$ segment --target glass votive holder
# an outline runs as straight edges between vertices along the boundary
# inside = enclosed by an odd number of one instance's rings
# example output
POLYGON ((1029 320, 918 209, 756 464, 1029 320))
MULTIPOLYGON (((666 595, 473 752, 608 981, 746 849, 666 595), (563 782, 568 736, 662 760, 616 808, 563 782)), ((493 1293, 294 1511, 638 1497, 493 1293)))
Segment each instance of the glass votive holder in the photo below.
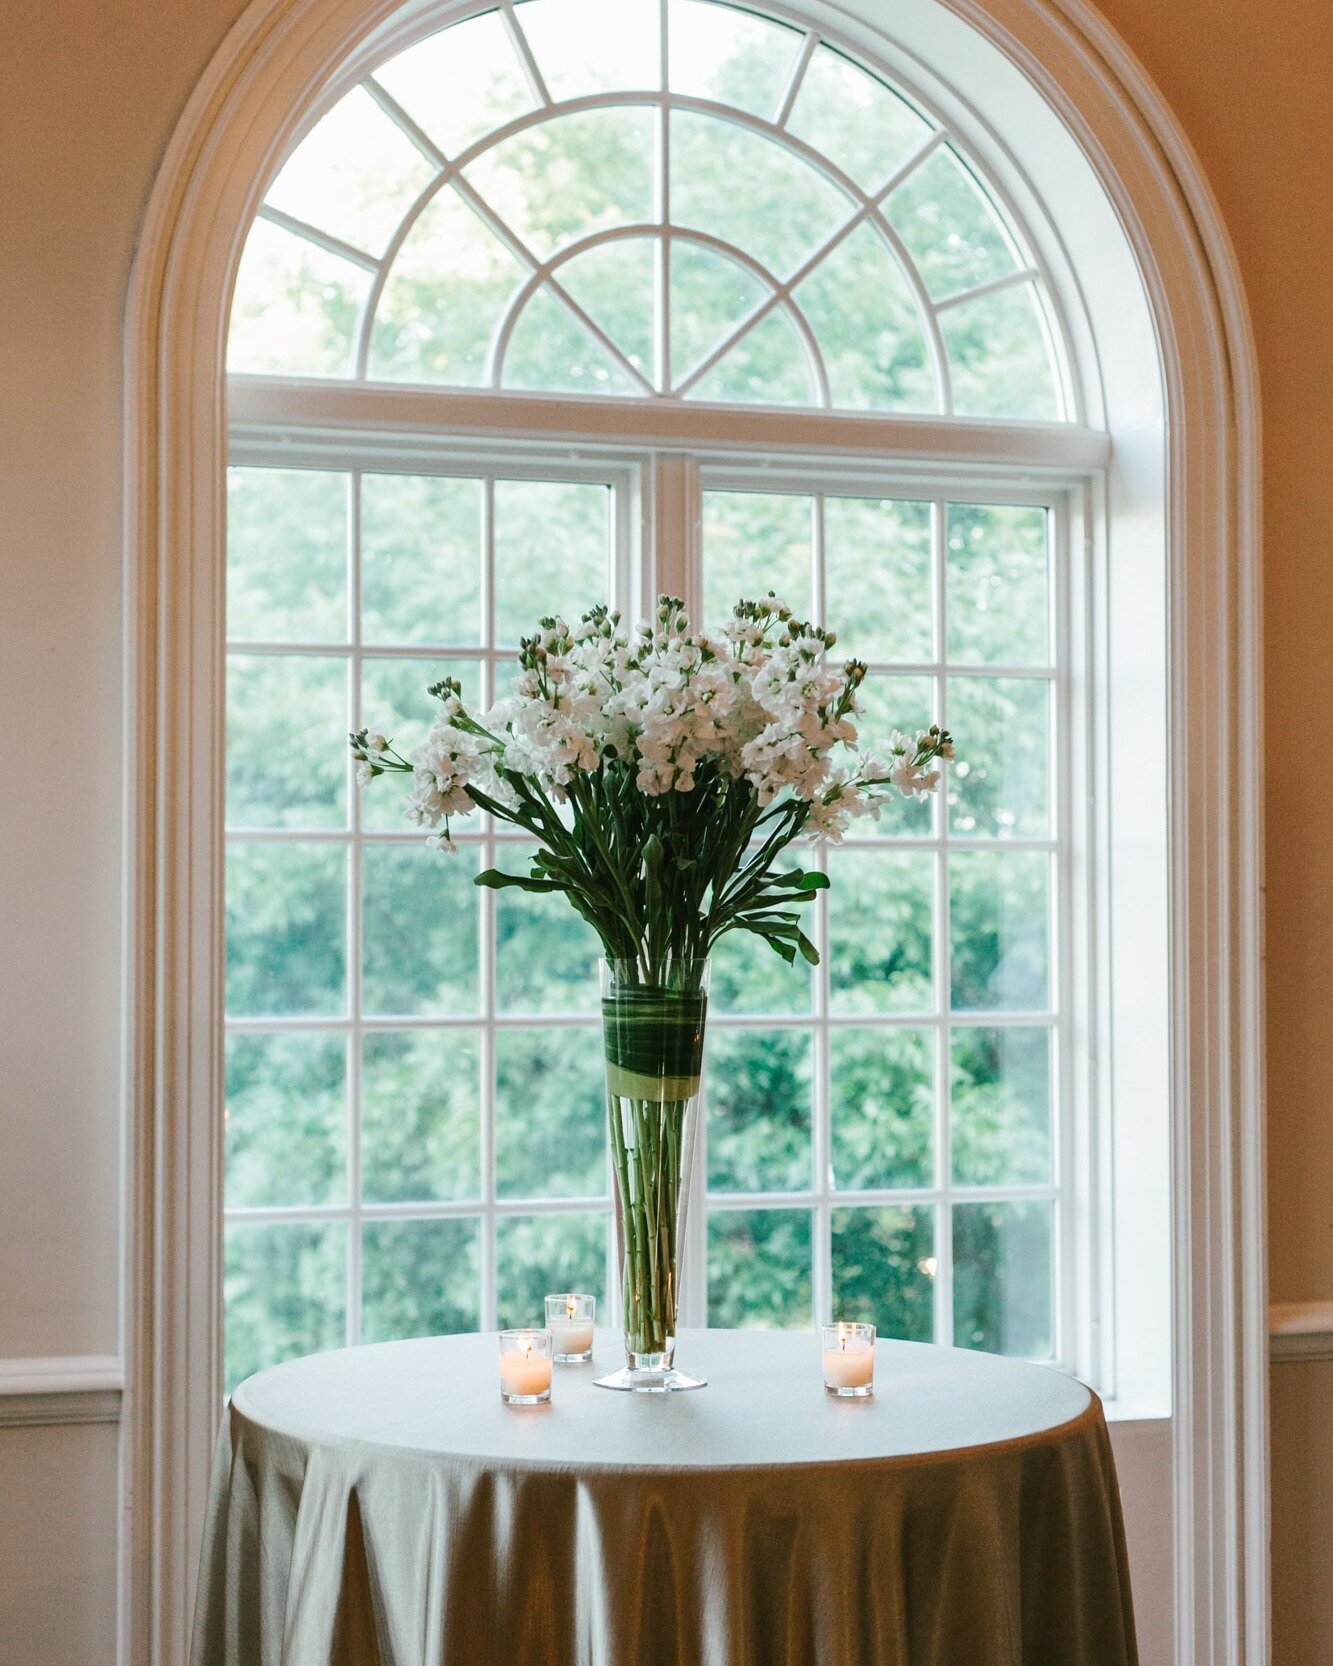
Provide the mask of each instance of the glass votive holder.
POLYGON ((550 1331, 535 1329, 516 1329, 499 1332, 500 1396, 506 1405, 525 1406, 542 1404, 550 1401, 553 1365, 553 1343, 550 1331))
POLYGON ((823 1374, 826 1394, 844 1398, 866 1398, 873 1393, 876 1329, 875 1324, 856 1322, 840 1322, 821 1326, 823 1374))
POLYGON ((595 1321, 596 1297, 590 1294, 576 1293, 548 1294, 545 1299, 546 1326, 553 1338, 554 1362, 562 1364, 588 1363, 592 1358, 595 1321))

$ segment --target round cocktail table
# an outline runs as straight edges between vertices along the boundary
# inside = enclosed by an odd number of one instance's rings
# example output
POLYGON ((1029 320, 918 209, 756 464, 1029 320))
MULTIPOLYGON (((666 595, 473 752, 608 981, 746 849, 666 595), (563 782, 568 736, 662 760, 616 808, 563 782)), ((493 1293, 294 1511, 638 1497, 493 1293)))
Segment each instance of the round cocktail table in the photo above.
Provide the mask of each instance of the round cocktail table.
POLYGON ((894 1341, 878 1343, 874 1398, 857 1402, 824 1395, 818 1337, 792 1333, 684 1331, 677 1354, 710 1385, 684 1396, 605 1395, 592 1380, 620 1358, 620 1337, 600 1331, 593 1365, 557 1368, 551 1405, 518 1410, 501 1405, 494 1333, 381 1344, 309 1357, 262 1372, 236 1389, 220 1437, 205 1535, 192 1660, 198 1666, 800 1666, 1131 1666, 1136 1657, 1119 1500, 1100 1402, 1080 1383, 1050 1368, 976 1353, 894 1341))

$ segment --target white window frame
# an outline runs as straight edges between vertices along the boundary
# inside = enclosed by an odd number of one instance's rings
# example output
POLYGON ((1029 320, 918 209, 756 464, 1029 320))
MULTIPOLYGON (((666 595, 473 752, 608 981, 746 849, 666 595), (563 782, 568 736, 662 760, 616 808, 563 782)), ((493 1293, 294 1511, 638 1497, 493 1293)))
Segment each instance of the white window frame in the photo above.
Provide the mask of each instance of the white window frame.
MULTIPOLYGON (((933 604, 939 634, 934 661, 893 670, 945 682, 944 515, 947 501, 1025 504, 1048 508, 1053 658, 1039 673, 1053 676, 1050 834, 1039 841, 984 839, 962 842, 999 853, 1033 844, 1052 856, 1050 955, 1052 998, 1049 1012, 1011 1015, 1024 1024, 1048 1020, 1058 1063, 1050 1184, 968 1188, 960 1201, 1031 1198, 1052 1203, 1053 1358, 1111 1396, 1113 1354, 1096 1319, 1100 1292, 1091 1269, 1114 1261, 1105 1244, 1111 1216, 1092 1174, 1095 1063, 1077 1012, 1097 1009, 1096 967, 1074 960, 1074 944, 1091 942, 1093 853, 1071 810, 1072 732, 1091 734, 1088 668, 1073 652, 1069 596, 1085 594, 1087 580, 1072 568, 1091 540, 1070 540, 1075 518, 1105 490, 1102 470, 1017 467, 1003 455, 1012 440, 999 422, 969 430, 970 457, 894 459, 895 418, 861 418, 875 459, 791 450, 781 455, 737 456, 752 412, 731 410, 725 443, 717 440, 718 412, 687 407, 694 448, 666 453, 647 443, 629 449, 602 416, 603 400, 569 398, 565 415, 587 431, 577 455, 508 437, 488 443, 450 392, 431 396, 431 409, 411 393, 394 408, 393 389, 378 389, 382 432, 359 430, 345 384, 321 384, 319 432, 294 437, 299 390, 283 378, 235 378, 228 458, 232 466, 347 470, 355 482, 373 470, 437 476, 558 478, 608 484, 616 504, 611 581, 619 606, 639 618, 659 591, 684 596, 694 617, 702 617, 700 515, 705 490, 748 490, 824 495, 897 495, 933 503, 933 604)), ((703 1120, 682 1282, 682 1324, 708 1322, 707 1225, 712 1214, 749 1209, 809 1209, 812 1215, 814 1323, 834 1318, 829 1234, 833 1209, 903 1204, 933 1209, 936 1224, 935 1337, 952 1339, 951 1179, 948 1172, 947 1042, 952 1016, 947 995, 948 911, 946 870, 936 862, 935 1015, 909 1021, 936 1034, 938 1186, 835 1191, 830 1181, 827 1061, 815 1069, 811 1184, 795 1192, 707 1193, 707 1118, 703 1120)), ((359 1342, 362 1220, 463 1218, 480 1222, 481 1324, 494 1324, 497 1285, 496 1230, 498 1218, 610 1210, 610 1184, 596 1197, 502 1199, 496 1194, 494 1104, 483 1097, 479 1199, 420 1204, 366 1205, 360 1195, 358 1053, 348 1070, 348 1200, 338 1205, 227 1208, 229 1223, 348 1223, 346 1340, 359 1342)), ((360 817, 337 832, 313 836, 346 847, 353 862, 347 926, 348 1016, 334 1019, 228 1018, 228 1033, 336 1032, 351 1043, 365 1033, 360 997, 360 817)), ((355 668, 365 652, 360 633, 358 526, 349 535, 350 630, 345 644, 228 641, 228 653, 337 653, 355 668)), ((483 919, 481 1018, 418 1018, 394 1027, 496 1031, 521 1021, 496 1018, 493 964, 494 903, 489 897, 483 919)), ((513 658, 507 651, 442 642, 384 649, 386 655, 421 658, 424 673, 446 656, 484 659, 494 671, 513 658)), ((929 836, 875 840, 882 849, 944 852, 959 844, 942 809, 929 836)), ((791 1021, 824 1050, 838 1022, 817 995, 810 1016, 791 1021)), ((228 841, 308 841, 299 830, 228 832, 228 841)), ((612 1322, 619 1322, 618 1270, 608 1234, 607 1288, 612 1322)), ((483 590, 487 643, 493 643, 490 544, 483 590)), ((712 1015, 713 1028, 755 1028, 757 1018, 712 1015)), ((490 832, 479 847, 488 866, 506 836, 490 832)), ((1091 452, 1105 449, 1105 438, 1089 431, 1074 436, 1091 452)), ((822 587, 823 551, 816 540, 813 568, 822 587)), ((984 665, 976 675, 1009 675, 1004 666, 984 665)), ((367 721, 357 690, 354 725, 367 721)), ((815 989, 825 987, 827 952, 815 989)))
MULTIPOLYGON (((1169 1583, 1165 1617, 1177 1666, 1263 1666, 1268 1658, 1266 1301, 1261 970, 1261 748, 1257 370, 1243 291, 1216 205, 1181 129, 1122 42, 1084 0, 899 0, 889 38, 874 0, 805 0, 802 15, 835 24, 873 59, 950 69, 936 96, 1025 206, 1045 206, 1062 231, 1061 291, 1072 285, 1087 305, 1074 348, 1082 361, 1101 364, 1114 449, 1107 485, 1131 575, 1166 584, 1160 611, 1171 671, 1160 735, 1171 760, 1168 870, 1152 904, 1168 920, 1166 977, 1147 994, 1170 1021, 1170 1099, 1154 1145, 1114 1147, 1115 1192, 1164 1199, 1172 1220, 1165 1305, 1175 1382, 1172 1418, 1139 1475, 1169 1467, 1175 1499, 1170 1527, 1149 1552, 1169 1583)), ((168 147, 143 224, 126 314, 127 698, 123 1517, 119 1646, 123 1661, 171 1666, 184 1657, 215 1421, 220 1281, 219 842, 213 830, 221 791, 222 472, 225 452, 222 344, 239 249, 267 178, 316 97, 392 21, 400 0, 253 0, 196 87, 168 147)), ((1091 605, 1112 619, 1112 640, 1135 608, 1097 552, 1091 605)), ((1162 1246, 1144 1245, 1140 1279, 1121 1279, 1121 1289, 1162 1282, 1162 1246)), ((902 433, 908 454, 950 437, 928 422, 902 433)), ((1137 1060, 1116 1055, 1121 1103, 1135 1101, 1137 1060)), ((523 429, 571 440, 550 410, 523 429)))

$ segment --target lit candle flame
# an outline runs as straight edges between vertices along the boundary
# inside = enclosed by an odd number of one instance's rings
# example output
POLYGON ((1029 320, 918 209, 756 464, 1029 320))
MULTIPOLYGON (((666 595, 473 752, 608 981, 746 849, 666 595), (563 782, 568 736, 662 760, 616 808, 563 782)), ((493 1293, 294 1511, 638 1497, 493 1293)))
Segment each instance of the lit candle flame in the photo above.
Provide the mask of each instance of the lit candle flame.
POLYGON ((566 1305, 567 1309, 567 1315, 571 1320, 575 1317, 577 1309, 577 1303, 574 1296, 570 1295, 567 1299, 566 1305))
POLYGON ((839 1323, 839 1347, 840 1351, 845 1351, 847 1344, 847 1333, 845 1323, 839 1323))

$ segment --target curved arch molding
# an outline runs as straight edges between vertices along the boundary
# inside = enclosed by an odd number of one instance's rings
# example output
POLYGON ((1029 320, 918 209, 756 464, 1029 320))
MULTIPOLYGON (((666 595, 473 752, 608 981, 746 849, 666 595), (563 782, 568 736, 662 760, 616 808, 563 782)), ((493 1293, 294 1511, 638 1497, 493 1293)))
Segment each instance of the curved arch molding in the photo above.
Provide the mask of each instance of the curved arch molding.
MULTIPOLYGON (((1035 89, 1101 183, 1141 274, 1163 365, 1168 562, 1172 1077, 1177 1666, 1264 1666, 1268 1659, 1266 1350, 1260 883, 1261 726, 1257 371, 1237 266, 1212 195, 1179 125, 1127 48, 1085 0, 901 0, 885 55, 931 51, 958 85, 1035 89)), ((131 285, 126 334, 127 830, 129 966, 126 1023, 127 1198, 126 1547, 129 1658, 138 1666, 175 1666, 187 1653, 193 1581, 218 1403, 221 1215, 220 947, 221 659, 225 324, 240 245, 264 187, 316 96, 352 85, 384 31, 425 14, 400 0, 253 0, 205 72, 174 133, 148 205, 131 285)), ((877 40, 875 0, 811 1, 801 15, 865 42, 877 40)))

